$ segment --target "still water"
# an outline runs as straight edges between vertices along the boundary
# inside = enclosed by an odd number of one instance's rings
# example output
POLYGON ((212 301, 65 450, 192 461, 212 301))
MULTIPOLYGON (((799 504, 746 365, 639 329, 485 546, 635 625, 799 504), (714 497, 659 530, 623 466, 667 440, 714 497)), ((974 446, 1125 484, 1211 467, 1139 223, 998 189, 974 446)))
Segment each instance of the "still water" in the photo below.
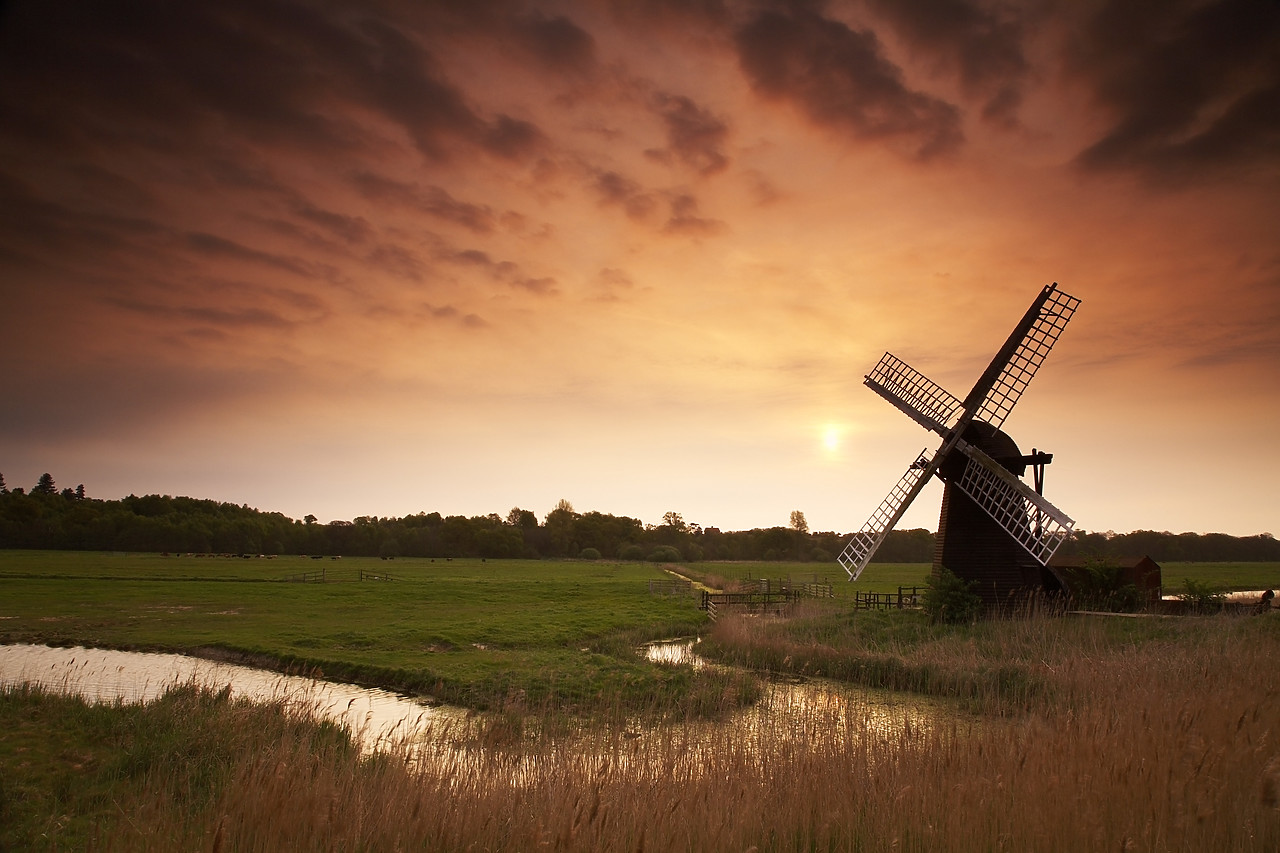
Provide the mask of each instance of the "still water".
POLYGON ((128 652, 78 647, 57 648, 35 645, 0 645, 0 686, 27 683, 101 702, 144 702, 159 697, 169 686, 192 683, 217 689, 230 686, 232 696, 257 701, 282 701, 348 727, 370 750, 394 743, 429 725, 461 717, 464 712, 456 708, 429 705, 386 691, 330 682, 171 654, 128 652))
MULTIPOLYGON (((444 747, 472 754, 494 752, 492 741, 483 735, 485 715, 450 706, 429 704, 389 692, 176 655, 30 645, 0 645, 0 686, 27 683, 101 702, 141 702, 153 699, 175 684, 194 683, 218 690, 228 686, 233 697, 259 701, 283 701, 317 716, 347 726, 368 752, 399 745, 444 747)), ((746 739, 767 730, 803 740, 861 738, 891 739, 927 729, 953 714, 937 703, 882 691, 870 691, 820 679, 767 682, 760 702, 722 722, 690 721, 656 727, 636 720, 623 734, 632 748, 675 735, 691 747, 723 736, 727 729, 746 739)), ((643 651, 650 660, 671 665, 708 666, 696 653, 696 640, 685 639, 647 645, 643 651)))

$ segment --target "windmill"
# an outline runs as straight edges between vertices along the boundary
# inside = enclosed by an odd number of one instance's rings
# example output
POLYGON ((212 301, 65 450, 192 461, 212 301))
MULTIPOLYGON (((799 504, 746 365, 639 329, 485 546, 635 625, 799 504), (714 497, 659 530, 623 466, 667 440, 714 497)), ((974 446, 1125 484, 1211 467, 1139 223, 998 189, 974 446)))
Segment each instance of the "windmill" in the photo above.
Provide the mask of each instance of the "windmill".
POLYGON ((861 529, 850 540, 838 559, 852 581, 858 578, 882 542, 934 474, 945 482, 934 561, 934 572, 944 566, 964 580, 978 582, 976 590, 988 605, 1000 605, 1011 595, 1058 585, 1045 567, 1061 543, 1070 535, 1074 521, 1042 497, 1043 469, 1053 455, 1037 451, 1025 456, 1001 427, 1081 301, 1057 289, 1056 282, 1043 288, 963 402, 887 351, 865 379, 865 384, 917 423, 943 437, 942 445, 933 454, 923 451, 861 529), (1035 490, 1019 479, 1030 465, 1035 471, 1035 490))

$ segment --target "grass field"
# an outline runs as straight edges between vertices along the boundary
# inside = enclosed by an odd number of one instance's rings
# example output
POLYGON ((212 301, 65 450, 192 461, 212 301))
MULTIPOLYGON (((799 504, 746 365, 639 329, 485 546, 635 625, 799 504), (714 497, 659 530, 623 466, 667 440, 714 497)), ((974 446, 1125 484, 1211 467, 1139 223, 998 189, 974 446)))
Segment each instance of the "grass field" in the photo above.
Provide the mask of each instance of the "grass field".
POLYGON ((598 693, 629 693, 639 703, 664 692, 679 696, 694 687, 687 671, 656 667, 636 657, 633 649, 643 641, 695 633, 706 623, 694 597, 649 595, 646 581, 670 577, 650 563, 379 559, 231 559, 60 552, 0 552, 0 641, 210 654, 220 652, 270 666, 320 670, 326 677, 430 694, 442 700, 484 709, 520 698, 535 704, 550 699, 569 706, 591 703, 598 693), (283 577, 325 569, 327 583, 283 583, 283 577), (391 574, 391 581, 359 581, 361 571, 391 574))
MULTIPOLYGON (((670 577, 651 564, 602 562, 232 559, 52 552, 0 552, 0 640, 237 654, 264 664, 316 667, 327 677, 399 687, 502 712, 475 718, 496 740, 464 760, 446 751, 364 758, 345 734, 282 705, 253 705, 187 686, 143 706, 94 705, 22 687, 0 690, 0 849, 244 850, 425 849, 1093 850, 1275 850, 1280 843, 1280 750, 1273 731, 1280 716, 1280 614, 1149 619, 1036 617, 958 626, 930 624, 919 611, 854 612, 842 600, 851 589, 839 567, 801 563, 693 563, 687 571, 708 582, 788 577, 832 582, 837 597, 805 603, 790 620, 727 618, 710 627, 691 596, 650 596, 646 581, 670 577), (641 641, 695 632, 706 637, 700 649, 722 661, 770 672, 933 694, 955 709, 947 725, 872 728, 852 691, 803 726, 679 724, 737 707, 754 696, 748 676, 645 663, 634 651, 641 641), (591 737, 560 744, 527 733, 559 731, 566 708, 594 718, 591 737), (281 578, 322 568, 330 583, 282 583, 281 578), (636 710, 660 711, 646 718, 651 735, 635 740, 636 710), (394 581, 359 581, 361 571, 392 574, 394 581)), ((1229 589, 1279 586, 1275 564, 1176 564, 1166 567, 1166 590, 1188 578, 1229 589)), ((928 567, 873 564, 857 588, 886 591, 923 582, 928 567)))
POLYGON ((850 621, 817 611, 780 635, 762 620, 728 619, 716 625, 716 642, 750 648, 780 642, 826 649, 825 656, 894 655, 916 670, 950 674, 987 713, 977 717, 955 714, 931 725, 870 725, 856 697, 816 708, 805 726, 781 726, 750 717, 715 727, 655 724, 652 735, 636 739, 631 726, 594 728, 590 737, 549 743, 508 728, 499 746, 461 755, 444 750, 365 757, 329 725, 311 723, 284 705, 253 705, 187 686, 144 706, 95 706, 25 688, 0 689, 0 848, 31 850, 676 850, 1119 851, 1271 851, 1280 848, 1280 748, 1274 733, 1280 714, 1280 685, 1272 674, 1280 646, 1280 614, 1169 619, 1029 618, 969 627, 923 627, 913 613, 856 614, 850 621), (981 678, 985 660, 1009 660, 1043 688, 1014 696, 1004 682, 981 678))
POLYGON ((1183 591, 1183 582, 1188 579, 1209 584, 1226 591, 1237 590, 1280 590, 1280 564, 1263 562, 1170 562, 1162 564, 1163 583, 1166 594, 1177 594, 1183 591))
POLYGON ((851 584, 846 573, 838 563, 745 561, 739 562, 722 562, 710 561, 686 564, 680 569, 684 573, 702 580, 719 589, 733 583, 762 579, 791 579, 797 582, 830 583, 835 597, 851 597, 855 590, 863 592, 896 592, 898 587, 925 586, 931 570, 928 564, 872 563, 855 584, 851 584))

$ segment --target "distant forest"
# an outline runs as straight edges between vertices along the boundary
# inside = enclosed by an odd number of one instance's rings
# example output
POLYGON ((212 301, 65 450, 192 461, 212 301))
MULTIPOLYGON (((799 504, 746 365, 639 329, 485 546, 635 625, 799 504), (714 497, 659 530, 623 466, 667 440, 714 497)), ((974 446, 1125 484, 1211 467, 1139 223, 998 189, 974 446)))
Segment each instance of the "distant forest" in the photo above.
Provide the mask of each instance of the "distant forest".
MULTIPOLYGON (((685 523, 679 513, 667 512, 661 525, 646 525, 637 519, 594 512, 578 513, 564 500, 540 522, 534 512, 516 507, 505 514, 468 517, 423 512, 398 518, 369 516, 323 524, 309 514, 302 521, 240 505, 195 498, 151 495, 102 500, 88 497, 83 486, 59 489, 47 473, 30 491, 6 487, 0 475, 0 548, 236 554, 299 554, 323 556, 655 559, 675 561, 728 560, 831 561, 842 550, 849 533, 810 532, 802 512, 791 512, 790 525, 743 531, 727 531, 685 523)), ((1280 544, 1269 532, 1253 536, 1138 531, 1122 534, 1078 531, 1059 553, 1103 558, 1148 555, 1158 561, 1280 561, 1280 544)), ((935 535, 923 529, 893 531, 875 555, 874 562, 931 563, 935 535)))

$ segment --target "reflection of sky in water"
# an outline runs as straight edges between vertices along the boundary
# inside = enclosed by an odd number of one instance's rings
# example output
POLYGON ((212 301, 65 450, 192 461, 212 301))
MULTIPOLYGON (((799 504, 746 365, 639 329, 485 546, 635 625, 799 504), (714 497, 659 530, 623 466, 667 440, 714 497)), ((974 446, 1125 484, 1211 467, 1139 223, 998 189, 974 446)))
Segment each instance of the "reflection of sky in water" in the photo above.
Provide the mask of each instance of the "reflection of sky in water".
MULTIPOLYGON (((775 730, 784 728, 797 737, 808 738, 850 737, 873 734, 882 739, 906 731, 920 731, 930 728, 940 716, 953 714, 940 704, 920 697, 860 687, 820 678, 796 679, 765 681, 763 697, 759 703, 734 715, 730 725, 748 733, 766 727, 775 730)), ((644 647, 646 658, 652 662, 699 667, 711 665, 693 651, 699 640, 682 639, 648 644, 644 647)))
MULTIPOLYGON (((870 758, 877 745, 909 737, 955 714, 928 700, 850 686, 821 679, 766 682, 761 702, 736 712, 726 721, 686 720, 656 725, 637 719, 620 728, 583 725, 544 738, 538 735, 536 719, 521 721, 513 735, 509 716, 477 714, 449 706, 427 706, 387 691, 321 681, 177 655, 23 645, 0 645, 0 684, 28 683, 101 701, 143 702, 158 697, 169 686, 191 682, 217 689, 230 685, 233 696, 259 701, 283 701, 349 727, 368 751, 402 744, 411 756, 460 771, 502 772, 515 781, 534 778, 547 761, 597 768, 613 764, 653 778, 691 778, 707 771, 709 755, 719 761, 730 755, 747 762, 765 762, 777 751, 832 750, 870 758)), ((685 640, 646 646, 648 659, 680 665, 710 666, 692 651, 694 641, 685 640)))
POLYGON ((179 655, 25 645, 0 645, 0 684, 27 683, 104 702, 143 702, 159 697, 167 687, 190 682, 217 689, 230 685, 233 697, 262 701, 281 700, 333 721, 345 724, 371 748, 402 738, 432 722, 439 722, 459 713, 456 709, 430 707, 390 692, 285 675, 242 666, 213 662, 179 655))

